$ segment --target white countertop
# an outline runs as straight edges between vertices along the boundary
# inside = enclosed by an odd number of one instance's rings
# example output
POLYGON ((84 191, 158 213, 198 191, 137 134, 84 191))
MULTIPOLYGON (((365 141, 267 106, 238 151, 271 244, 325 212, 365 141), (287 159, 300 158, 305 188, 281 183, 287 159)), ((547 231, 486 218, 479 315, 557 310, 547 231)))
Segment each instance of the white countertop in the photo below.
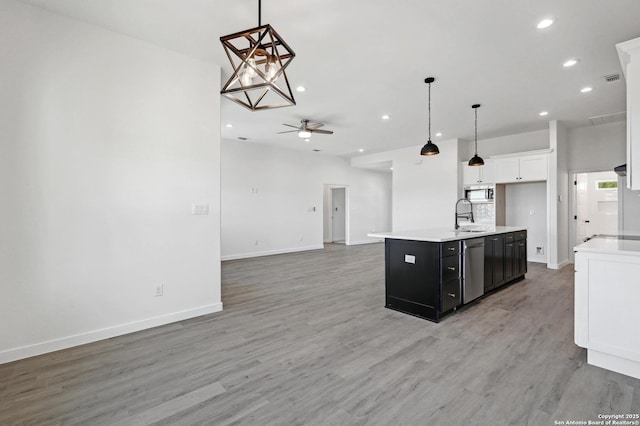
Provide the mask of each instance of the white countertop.
POLYGON ((580 244, 574 247, 574 251, 591 252, 597 253, 618 254, 631 255, 640 256, 640 241, 636 240, 628 240, 613 238, 594 238, 586 242, 580 244))
POLYGON ((418 241, 441 242, 483 237, 492 235, 519 231, 526 230, 526 227, 510 226, 497 226, 491 230, 479 232, 455 231, 453 227, 447 228, 437 228, 408 231, 373 233, 368 234, 369 237, 386 239, 386 238, 418 241))

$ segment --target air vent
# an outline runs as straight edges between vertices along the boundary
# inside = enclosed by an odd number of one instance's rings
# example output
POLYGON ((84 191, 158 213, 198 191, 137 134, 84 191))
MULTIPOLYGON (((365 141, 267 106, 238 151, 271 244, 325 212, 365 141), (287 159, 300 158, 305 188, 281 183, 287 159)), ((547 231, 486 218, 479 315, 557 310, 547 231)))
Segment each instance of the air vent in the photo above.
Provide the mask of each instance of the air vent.
POLYGON ((239 140, 246 141, 250 139, 246 137, 245 137, 240 137, 236 138, 239 140))
POLYGON ((614 83, 620 80, 621 79, 621 75, 618 73, 616 74, 612 74, 603 76, 602 79, 603 79, 605 83, 609 84, 614 83))
POLYGON ((592 125, 597 125, 617 122, 626 121, 626 112, 622 112, 614 113, 605 115, 590 117, 588 119, 592 125))

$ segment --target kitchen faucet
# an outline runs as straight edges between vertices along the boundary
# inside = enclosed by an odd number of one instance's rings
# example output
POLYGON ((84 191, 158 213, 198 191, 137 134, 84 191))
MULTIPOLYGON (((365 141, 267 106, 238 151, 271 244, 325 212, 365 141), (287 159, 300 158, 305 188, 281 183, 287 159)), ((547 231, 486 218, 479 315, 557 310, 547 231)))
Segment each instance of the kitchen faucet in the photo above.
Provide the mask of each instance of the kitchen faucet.
POLYGON ((459 228, 458 219, 460 218, 464 218, 471 221, 471 223, 474 223, 473 210, 473 206, 471 202, 471 201, 466 198, 462 198, 457 201, 455 207, 455 229, 458 230, 459 228), (461 202, 465 202, 469 204, 469 211, 467 212, 459 213, 458 211, 458 207, 461 202))

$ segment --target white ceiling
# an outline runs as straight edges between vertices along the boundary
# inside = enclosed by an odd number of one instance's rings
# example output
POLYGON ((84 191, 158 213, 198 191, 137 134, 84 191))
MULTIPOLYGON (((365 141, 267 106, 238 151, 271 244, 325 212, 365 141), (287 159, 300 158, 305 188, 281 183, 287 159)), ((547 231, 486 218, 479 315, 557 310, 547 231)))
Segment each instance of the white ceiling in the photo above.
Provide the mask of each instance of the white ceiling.
MULTIPOLYGON (((362 147, 366 153, 424 144, 427 138, 427 86, 423 80, 431 75, 437 79, 432 86, 432 135, 442 131, 443 137, 432 137, 443 151, 449 138, 473 139, 473 103, 483 104, 478 113, 480 139, 548 128, 548 120, 560 120, 570 127, 588 126, 588 118, 625 111, 624 81, 607 85, 600 77, 621 71, 614 44, 640 36, 640 1, 636 0, 481 0, 358 0, 263 0, 262 23, 270 23, 297 54, 287 72, 292 86, 305 85, 308 92, 296 94, 297 106, 253 113, 226 99, 222 99, 222 136, 226 139, 248 138, 253 142, 305 150, 319 149, 330 154, 353 156, 362 147), (301 118, 324 122, 334 135, 314 135, 310 143, 302 141, 294 134, 276 135, 286 129, 281 123, 297 124, 301 118), (552 16, 557 22, 545 31, 536 29, 537 21, 552 16), (561 63, 572 57, 580 58, 579 65, 566 70, 561 63), (594 87, 591 93, 579 93, 583 86, 594 87), (390 114, 391 120, 381 121, 382 114, 390 114), (537 115, 542 110, 550 111, 547 117, 537 115)), ((222 66, 224 81, 232 71, 218 37, 257 26, 257 0, 22 0, 29 3, 153 43, 222 66)))

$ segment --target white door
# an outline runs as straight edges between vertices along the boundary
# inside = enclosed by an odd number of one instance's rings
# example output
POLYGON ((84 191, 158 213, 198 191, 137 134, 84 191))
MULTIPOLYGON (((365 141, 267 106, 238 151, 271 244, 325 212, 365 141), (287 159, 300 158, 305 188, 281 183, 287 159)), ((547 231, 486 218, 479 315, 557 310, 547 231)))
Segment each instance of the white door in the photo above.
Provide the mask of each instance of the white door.
POLYGON ((594 173, 581 173, 576 175, 576 243, 582 242, 585 237, 597 234, 618 234, 618 192, 617 188, 618 182, 617 175, 613 172, 596 172, 594 173))
POLYGON ((346 214, 345 210, 346 206, 345 197, 345 188, 331 188, 331 209, 332 207, 331 215, 332 237, 332 242, 341 243, 345 243, 346 233, 346 214))

